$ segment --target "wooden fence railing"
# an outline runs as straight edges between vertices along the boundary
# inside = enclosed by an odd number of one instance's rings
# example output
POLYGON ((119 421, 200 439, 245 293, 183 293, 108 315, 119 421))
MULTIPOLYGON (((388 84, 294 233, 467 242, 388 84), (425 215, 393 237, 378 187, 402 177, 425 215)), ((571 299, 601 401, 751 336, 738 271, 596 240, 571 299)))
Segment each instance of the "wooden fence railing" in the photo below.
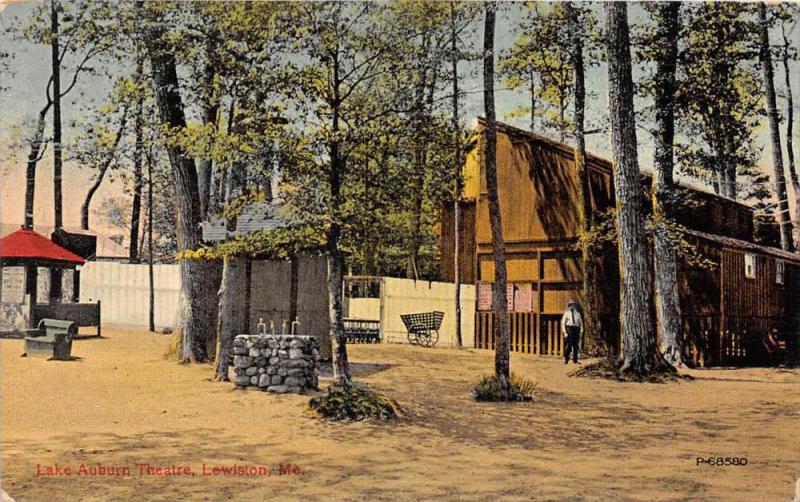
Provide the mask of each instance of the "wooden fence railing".
MULTIPOLYGON (((560 333, 560 314, 542 314, 519 312, 513 312, 509 314, 511 351, 528 354, 563 356, 563 338, 560 333)), ((493 335, 495 318, 493 312, 476 312, 475 348, 494 350, 497 345, 493 335)))
MULTIPOLYGON (((728 316, 723 319, 714 315, 683 315, 684 339, 684 359, 698 366, 756 364, 780 360, 792 349, 786 341, 787 326, 784 318, 728 316)), ((510 350, 517 353, 562 356, 564 351, 563 337, 560 332, 560 315, 513 312, 509 314, 510 350)), ((493 312, 476 312, 475 348, 495 350, 496 342, 493 335, 495 318, 493 312)), ((612 322, 608 320, 600 325, 603 330, 613 329, 612 322)))

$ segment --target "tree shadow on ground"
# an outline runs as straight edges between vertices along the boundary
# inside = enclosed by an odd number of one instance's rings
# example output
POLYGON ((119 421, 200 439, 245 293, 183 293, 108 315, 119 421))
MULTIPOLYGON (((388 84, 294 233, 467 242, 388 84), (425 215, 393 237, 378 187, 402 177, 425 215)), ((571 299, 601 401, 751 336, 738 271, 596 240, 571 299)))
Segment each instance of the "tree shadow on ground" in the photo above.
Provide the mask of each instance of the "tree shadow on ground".
MULTIPOLYGON (((350 368, 351 376, 356 377, 363 377, 372 375, 376 373, 384 371, 392 367, 392 364, 368 363, 362 363, 352 362, 349 364, 350 368)), ((330 362, 323 362, 317 366, 318 376, 321 378, 333 378, 332 365, 330 362)))

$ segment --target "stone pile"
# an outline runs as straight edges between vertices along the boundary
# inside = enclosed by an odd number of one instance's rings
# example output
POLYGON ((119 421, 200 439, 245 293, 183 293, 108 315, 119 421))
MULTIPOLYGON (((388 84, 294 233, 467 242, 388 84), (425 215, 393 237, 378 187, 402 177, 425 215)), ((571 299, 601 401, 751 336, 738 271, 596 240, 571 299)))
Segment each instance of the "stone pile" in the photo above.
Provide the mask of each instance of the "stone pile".
POLYGON ((235 338, 233 346, 235 376, 235 384, 240 387, 256 386, 263 390, 278 393, 301 393, 318 389, 318 378, 316 374, 317 363, 320 357, 317 339, 311 336, 265 334, 267 335, 240 335, 235 338))

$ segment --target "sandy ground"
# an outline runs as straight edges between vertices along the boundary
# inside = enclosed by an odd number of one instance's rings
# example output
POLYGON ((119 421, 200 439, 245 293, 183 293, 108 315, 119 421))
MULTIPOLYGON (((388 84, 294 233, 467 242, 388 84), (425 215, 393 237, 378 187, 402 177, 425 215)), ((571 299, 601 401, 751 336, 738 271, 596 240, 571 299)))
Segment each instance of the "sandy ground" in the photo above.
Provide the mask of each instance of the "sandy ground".
POLYGON ((494 364, 491 352, 422 349, 398 345, 350 346, 350 353, 360 380, 395 397, 406 411, 400 424, 322 422, 303 413, 308 397, 235 390, 232 384, 212 383, 210 366, 181 367, 161 359, 168 337, 141 332, 104 329, 105 338, 75 341, 72 353, 81 359, 62 363, 22 357, 22 341, 0 340, 2 355, 2 488, 19 502, 38 500, 322 500, 329 501, 428 500, 497 500, 786 501, 794 499, 796 479, 800 476, 800 379, 796 369, 693 370, 696 380, 665 384, 637 384, 569 378, 565 366, 556 359, 513 356, 514 370, 540 383, 535 402, 523 404, 483 404, 471 399, 471 385, 494 364), (203 469, 234 464, 268 466, 271 476, 203 476, 203 469), (137 463, 155 466, 187 466, 194 475, 139 475, 137 463), (78 469, 98 465, 130 469, 130 476, 78 476, 78 469), (747 466, 696 466, 696 457, 747 457, 747 466), (71 476, 35 477, 38 470, 56 465, 73 469, 71 476), (280 475, 281 462, 300 467, 280 475))

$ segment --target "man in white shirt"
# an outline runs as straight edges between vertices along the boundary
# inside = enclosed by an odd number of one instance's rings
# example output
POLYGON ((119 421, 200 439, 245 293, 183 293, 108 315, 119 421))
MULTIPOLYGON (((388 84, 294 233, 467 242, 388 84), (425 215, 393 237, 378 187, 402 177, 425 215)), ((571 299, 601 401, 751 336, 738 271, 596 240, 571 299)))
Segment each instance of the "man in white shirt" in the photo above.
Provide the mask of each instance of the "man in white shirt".
POLYGON ((564 350, 565 364, 568 364, 571 352, 574 364, 578 364, 578 354, 580 338, 583 326, 581 314, 578 310, 577 301, 570 300, 564 313, 561 320, 561 326, 564 339, 564 350))

